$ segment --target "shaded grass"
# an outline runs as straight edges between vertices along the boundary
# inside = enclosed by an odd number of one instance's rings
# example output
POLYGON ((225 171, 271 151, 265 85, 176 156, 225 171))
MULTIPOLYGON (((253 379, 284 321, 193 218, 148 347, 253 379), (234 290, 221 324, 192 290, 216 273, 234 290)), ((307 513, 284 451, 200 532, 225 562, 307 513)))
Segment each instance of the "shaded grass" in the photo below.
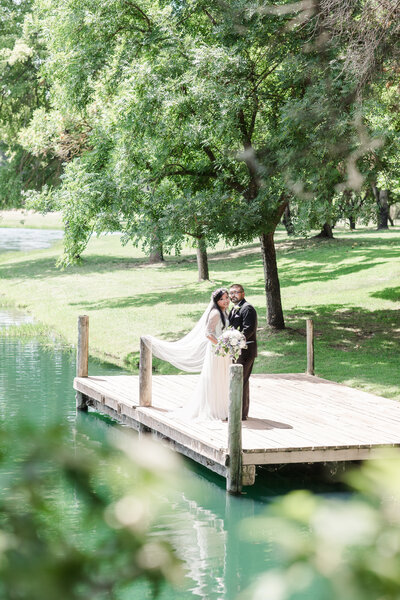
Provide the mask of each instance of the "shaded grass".
MULTIPOLYGON (((400 288, 400 228, 385 232, 362 230, 355 232, 337 231, 335 240, 293 239, 280 230, 276 236, 278 262, 287 330, 274 334, 266 327, 263 267, 257 243, 230 248, 221 245, 209 253, 211 282, 198 283, 196 259, 193 249, 186 248, 181 256, 168 257, 163 265, 148 265, 141 251, 131 246, 122 247, 116 235, 91 240, 82 264, 63 270, 56 269, 55 264, 61 252, 60 242, 50 249, 25 254, 9 253, 0 256, 0 302, 11 302, 28 310, 41 322, 59 333, 72 345, 76 342, 76 322, 79 314, 90 315, 90 351, 93 356, 137 371, 139 338, 146 332, 167 339, 177 339, 189 330, 202 313, 209 300, 211 289, 237 281, 245 285, 247 297, 258 310, 260 350, 254 372, 304 372, 306 365, 305 320, 309 316, 315 320, 316 340, 316 371, 318 375, 391 397, 400 398, 400 383, 398 379, 400 288)), ((160 373, 177 372, 171 365, 154 360, 154 371, 160 373)))
POLYGON ((258 365, 262 372, 301 372, 306 370, 305 340, 306 336, 304 317, 313 318, 315 334, 315 355, 316 375, 363 389, 376 392, 378 388, 384 389, 387 397, 400 397, 399 391, 398 362, 400 346, 400 309, 390 311, 384 310, 369 311, 356 306, 344 307, 340 305, 325 305, 311 308, 307 310, 291 310, 287 319, 288 326, 285 332, 273 334, 264 330, 260 335, 262 347, 273 346, 273 351, 261 350, 258 365))

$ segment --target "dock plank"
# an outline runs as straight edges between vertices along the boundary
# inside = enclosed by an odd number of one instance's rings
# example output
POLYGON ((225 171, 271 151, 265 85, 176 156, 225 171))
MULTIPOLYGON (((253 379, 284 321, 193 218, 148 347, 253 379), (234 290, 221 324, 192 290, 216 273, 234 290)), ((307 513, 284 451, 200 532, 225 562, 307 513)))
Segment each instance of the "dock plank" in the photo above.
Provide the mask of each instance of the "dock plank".
MULTIPOLYGON (((400 446, 400 403, 320 378, 305 374, 255 374, 250 379, 251 398, 249 419, 242 424, 243 465, 254 465, 298 462, 316 462, 336 460, 358 460, 370 458, 372 450, 383 447, 400 446)), ((144 426, 175 443, 179 450, 223 474, 227 459, 227 423, 219 421, 189 422, 181 418, 176 412, 193 394, 198 380, 198 375, 182 375, 152 376, 152 407, 139 407, 139 381, 136 375, 79 377, 74 380, 75 389, 89 397, 96 410, 104 410, 120 421, 128 419, 128 424, 144 426)))

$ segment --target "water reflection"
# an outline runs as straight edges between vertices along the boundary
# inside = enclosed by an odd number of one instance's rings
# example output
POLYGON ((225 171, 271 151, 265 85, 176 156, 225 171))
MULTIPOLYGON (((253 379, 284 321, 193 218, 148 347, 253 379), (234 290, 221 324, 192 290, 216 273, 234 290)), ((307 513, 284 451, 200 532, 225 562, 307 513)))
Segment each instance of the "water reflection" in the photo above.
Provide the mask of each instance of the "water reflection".
POLYGON ((263 505, 247 498, 236 498, 226 495, 225 491, 211 482, 207 485, 203 482, 206 487, 211 487, 209 499, 211 504, 217 505, 215 511, 203 506, 193 498, 193 491, 190 497, 184 492, 174 507, 174 513, 169 524, 168 536, 186 567, 188 580, 188 589, 194 597, 204 600, 230 600, 236 597, 242 590, 247 588, 257 575, 269 566, 261 547, 243 540, 239 532, 239 525, 242 519, 258 513, 263 509, 263 505), (218 515, 218 504, 224 500, 224 506, 220 506, 222 513, 218 515))
POLYGON ((63 231, 61 230, 17 228, 4 228, 0 227, 0 252, 15 251, 28 251, 48 248, 56 241, 62 239, 63 235, 63 231))
POLYGON ((169 534, 179 556, 186 565, 187 575, 192 581, 191 592, 201 598, 225 597, 224 573, 225 553, 227 542, 227 534, 223 519, 216 516, 212 511, 205 509, 196 502, 182 494, 180 501, 175 508, 175 515, 170 524, 171 528, 169 534))

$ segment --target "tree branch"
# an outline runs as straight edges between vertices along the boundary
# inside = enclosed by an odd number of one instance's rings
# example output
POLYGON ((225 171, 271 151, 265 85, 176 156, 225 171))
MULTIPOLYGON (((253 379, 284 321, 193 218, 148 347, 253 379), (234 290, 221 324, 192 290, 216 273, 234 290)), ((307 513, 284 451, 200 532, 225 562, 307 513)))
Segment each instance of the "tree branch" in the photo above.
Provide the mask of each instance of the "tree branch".
POLYGON ((203 149, 212 163, 214 163, 216 162, 216 158, 212 150, 209 146, 203 146, 203 149))
POLYGON ((250 123, 249 128, 249 136, 251 140, 254 132, 254 130, 256 118, 258 112, 259 104, 258 97, 255 97, 255 106, 252 114, 250 123))
POLYGON ((152 29, 152 24, 149 18, 146 14, 138 5, 133 2, 132 2, 129 0, 125 0, 126 4, 130 5, 133 8, 143 17, 147 24, 148 30, 152 29))
POLYGON ((285 210, 289 203, 289 200, 286 199, 284 193, 282 193, 280 198, 281 202, 277 209, 276 220, 275 218, 276 225, 278 225, 280 221, 285 210))
POLYGON ((194 169, 190 169, 183 166, 178 163, 172 163, 165 166, 163 171, 156 176, 153 180, 159 179, 160 177, 180 175, 187 176, 204 177, 208 177, 217 178, 217 173, 213 170, 205 170, 203 171, 194 169), (168 170, 168 167, 172 167, 177 166, 181 168, 174 170, 168 170))
POLYGON ((218 24, 217 22, 208 11, 207 9, 203 8, 203 11, 207 16, 211 22, 214 26, 218 24))
POLYGON ((259 75, 258 80, 254 87, 253 92, 257 91, 258 88, 261 83, 280 65, 280 63, 276 63, 272 68, 268 69, 269 68, 266 69, 259 75))
MULTIPOLYGON (((231 177, 226 177, 225 180, 226 184, 232 189, 242 194, 246 191, 246 187, 242 185, 239 181, 236 180, 235 175, 231 173, 231 177)), ((207 155, 214 167, 216 162, 216 158, 214 153, 209 146, 203 146, 203 149, 207 155)), ((219 176, 215 170, 215 177, 219 176)))
MULTIPOLYGON (((247 201, 254 199, 258 194, 260 187, 260 181, 258 171, 258 162, 251 142, 251 138, 246 123, 243 109, 239 109, 238 115, 239 129, 242 135, 242 140, 244 148, 244 152, 242 158, 246 165, 250 176, 250 182, 244 194, 247 201)), ((253 111, 252 120, 252 125, 254 128, 255 115, 253 111)))
POLYGON ((249 134, 249 130, 247 128, 245 117, 243 109, 240 109, 238 113, 238 117, 239 127, 242 137, 243 144, 246 150, 250 148, 251 148, 251 138, 249 134))

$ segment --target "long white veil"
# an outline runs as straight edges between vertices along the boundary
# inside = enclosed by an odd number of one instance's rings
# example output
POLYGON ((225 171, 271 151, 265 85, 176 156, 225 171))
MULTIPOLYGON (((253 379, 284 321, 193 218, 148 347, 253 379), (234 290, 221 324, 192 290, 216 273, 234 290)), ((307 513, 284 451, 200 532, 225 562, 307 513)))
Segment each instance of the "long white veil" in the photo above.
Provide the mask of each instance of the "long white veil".
POLYGON ((150 335, 143 336, 142 338, 145 344, 151 349, 154 356, 170 363, 179 369, 189 372, 200 372, 202 368, 205 356, 207 345, 209 341, 206 336, 206 325, 208 315, 213 305, 212 299, 199 320, 191 331, 182 338, 176 341, 172 342, 161 340, 150 335))

